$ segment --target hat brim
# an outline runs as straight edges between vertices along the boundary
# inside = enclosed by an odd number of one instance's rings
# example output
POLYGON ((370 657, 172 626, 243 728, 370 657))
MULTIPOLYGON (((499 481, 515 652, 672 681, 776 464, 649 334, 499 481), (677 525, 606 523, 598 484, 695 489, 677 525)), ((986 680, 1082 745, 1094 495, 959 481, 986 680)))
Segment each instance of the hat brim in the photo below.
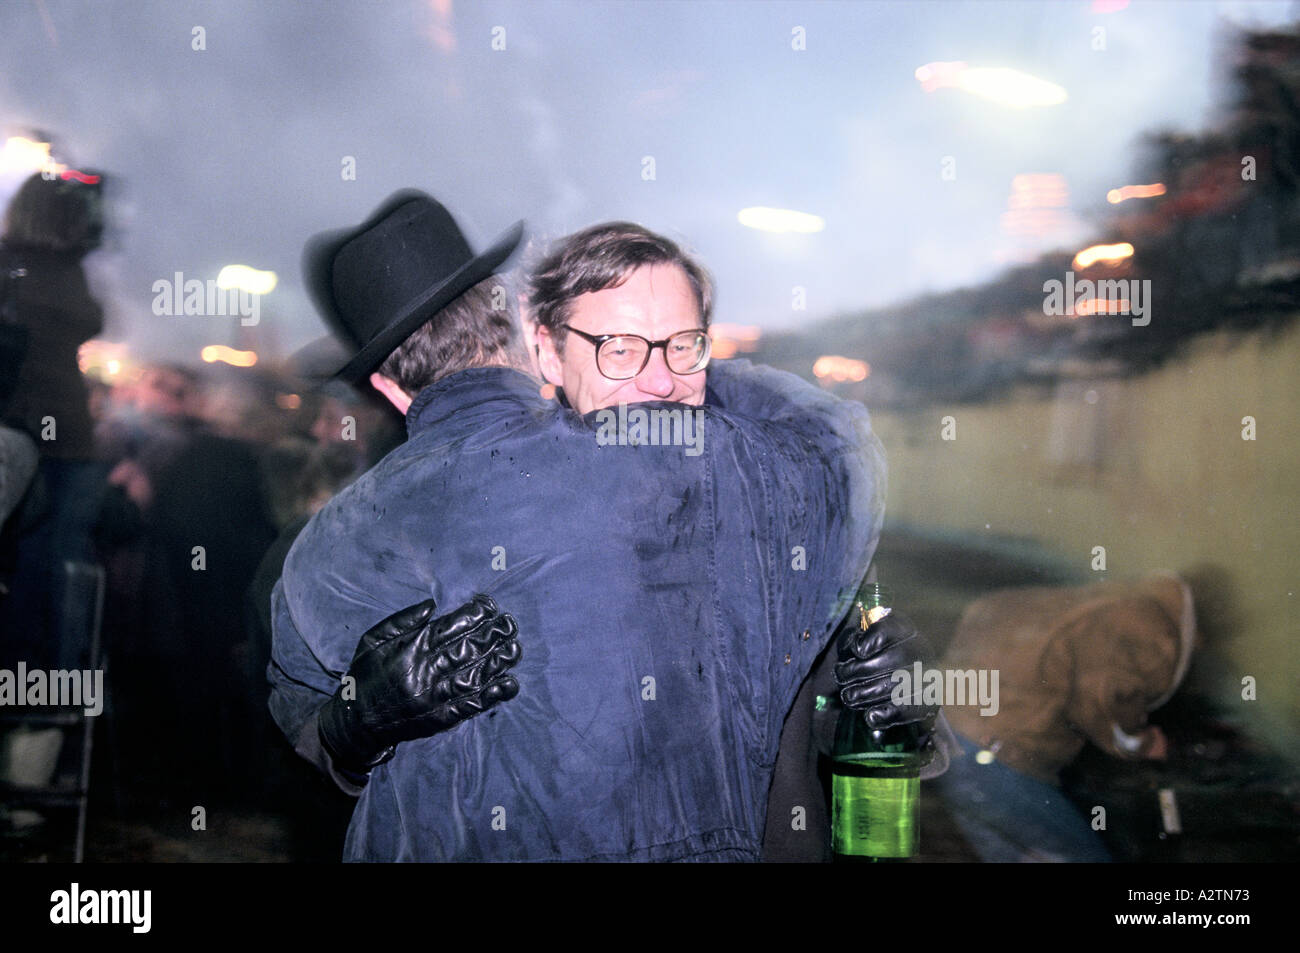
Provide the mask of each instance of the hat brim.
POLYGON ((331 274, 334 258, 344 245, 385 218, 406 202, 428 197, 420 190, 404 189, 392 195, 360 226, 342 228, 318 234, 307 241, 303 256, 303 272, 308 294, 333 333, 310 343, 292 356, 290 362, 300 376, 310 380, 339 379, 354 383, 366 377, 380 365, 394 349, 431 316, 497 270, 517 249, 523 237, 524 222, 518 221, 503 233, 484 251, 412 302, 372 340, 358 349, 358 342, 350 340, 335 307, 331 282, 331 274))
POLYGON ((335 335, 327 335, 313 341, 294 352, 288 359, 289 370, 297 377, 310 382, 319 384, 334 379, 339 372, 352 358, 356 348, 350 348, 344 344, 335 335))
POLYGON ((399 316, 362 348, 334 376, 344 380, 355 381, 366 376, 377 367, 408 337, 422 324, 456 298, 493 274, 513 253, 521 242, 523 234, 523 221, 518 221, 499 238, 485 252, 477 256, 410 304, 399 316))

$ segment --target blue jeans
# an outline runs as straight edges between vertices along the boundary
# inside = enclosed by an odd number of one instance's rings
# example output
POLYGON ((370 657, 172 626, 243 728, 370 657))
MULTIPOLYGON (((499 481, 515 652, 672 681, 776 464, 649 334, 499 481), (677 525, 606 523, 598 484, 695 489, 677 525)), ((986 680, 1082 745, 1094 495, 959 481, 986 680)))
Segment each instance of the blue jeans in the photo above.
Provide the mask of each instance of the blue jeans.
POLYGON ((1088 821, 1058 789, 1012 769, 996 760, 984 766, 974 760, 979 747, 958 733, 962 754, 953 759, 947 772, 932 782, 969 844, 984 862, 1109 862, 1113 860, 1098 833, 1093 830, 1088 821))
POLYGON ((96 562, 92 536, 106 489, 106 468, 101 462, 41 459, 37 478, 44 480, 48 502, 48 512, 18 540, 18 562, 9 597, 0 608, 0 661, 8 668, 21 659, 31 668, 81 668, 87 647, 81 634, 70 634, 62 602, 66 584, 64 561, 96 562))

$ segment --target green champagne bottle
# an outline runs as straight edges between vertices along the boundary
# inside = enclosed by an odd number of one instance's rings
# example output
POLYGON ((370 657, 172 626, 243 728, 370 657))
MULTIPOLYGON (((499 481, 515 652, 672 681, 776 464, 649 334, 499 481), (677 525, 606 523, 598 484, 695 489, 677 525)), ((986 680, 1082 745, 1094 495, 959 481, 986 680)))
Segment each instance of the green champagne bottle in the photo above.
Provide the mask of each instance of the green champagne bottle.
MULTIPOLYGON (((835 861, 867 862, 900 861, 916 854, 918 847, 917 808, 923 759, 918 724, 871 729, 862 712, 841 707, 831 758, 832 799, 832 848, 835 861)), ((875 583, 864 586, 853 609, 863 630, 883 615, 891 596, 885 588, 875 583)))

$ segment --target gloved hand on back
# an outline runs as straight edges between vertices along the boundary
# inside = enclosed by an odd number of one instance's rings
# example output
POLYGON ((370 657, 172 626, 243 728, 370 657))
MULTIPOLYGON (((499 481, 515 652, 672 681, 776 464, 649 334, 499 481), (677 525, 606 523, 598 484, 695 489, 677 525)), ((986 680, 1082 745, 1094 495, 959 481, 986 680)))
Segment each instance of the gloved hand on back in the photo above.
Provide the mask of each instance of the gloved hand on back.
POLYGON ((515 619, 500 612, 492 599, 481 593, 453 612, 434 619, 436 604, 432 598, 399 611, 365 632, 356 650, 343 685, 319 712, 319 732, 322 743, 338 768, 362 775, 393 757, 397 743, 429 736, 448 729, 518 694, 518 680, 505 673, 521 659, 515 619))

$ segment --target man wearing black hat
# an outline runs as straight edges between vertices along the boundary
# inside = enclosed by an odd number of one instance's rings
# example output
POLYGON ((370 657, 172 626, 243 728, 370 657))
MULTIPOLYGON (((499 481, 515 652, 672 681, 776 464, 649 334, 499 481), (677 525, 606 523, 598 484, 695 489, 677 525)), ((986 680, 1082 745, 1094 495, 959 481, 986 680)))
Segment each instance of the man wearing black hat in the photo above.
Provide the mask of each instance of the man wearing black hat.
MULTIPOLYGON (((522 236, 522 221, 476 257, 445 208, 416 190, 404 190, 391 196, 362 226, 315 235, 305 251, 304 268, 308 289, 333 332, 294 355, 298 370, 307 378, 340 380, 359 385, 365 378, 404 415, 412 401, 398 382, 430 382, 471 365, 527 368, 527 360, 515 346, 510 310, 500 306, 505 283, 492 272, 513 253, 522 236), (403 249, 396 263, 380 260, 395 246, 403 249)), ((433 620, 434 600, 425 600, 394 617, 407 620, 400 633, 390 619, 364 636, 350 670, 353 681, 289 736, 299 753, 328 773, 343 790, 358 794, 372 766, 392 756, 393 746, 374 742, 374 710, 384 710, 389 723, 379 727, 380 735, 417 738, 447 728, 515 694, 518 684, 503 672, 517 661, 519 652, 510 617, 498 613, 488 597, 478 597, 450 614, 433 620)), ((303 706, 319 705, 319 698, 284 679, 285 671, 273 661, 270 670, 273 686, 271 709, 281 725, 299 723, 303 706)))
POLYGON ((678 447, 603 443, 591 421, 539 396, 535 382, 518 371, 514 335, 507 333, 509 296, 490 277, 519 239, 513 231, 484 255, 474 256, 445 209, 429 197, 407 193, 390 200, 365 225, 308 246, 312 293, 352 349, 341 366, 353 380, 376 370, 389 399, 406 404, 409 440, 317 514, 294 546, 274 595, 273 715, 303 754, 326 753, 360 794, 345 846, 346 859, 597 860, 759 859, 768 784, 783 719, 801 682, 847 608, 878 537, 882 489, 878 445, 861 406, 839 401, 788 376, 727 361, 709 367, 710 384, 748 389, 763 418, 702 406, 705 438, 695 456, 678 447), (476 285, 487 295, 471 308, 489 328, 466 344, 448 316, 476 285), (457 612, 435 619, 436 605, 463 605, 457 612), (498 301, 502 337, 491 336, 498 301))

